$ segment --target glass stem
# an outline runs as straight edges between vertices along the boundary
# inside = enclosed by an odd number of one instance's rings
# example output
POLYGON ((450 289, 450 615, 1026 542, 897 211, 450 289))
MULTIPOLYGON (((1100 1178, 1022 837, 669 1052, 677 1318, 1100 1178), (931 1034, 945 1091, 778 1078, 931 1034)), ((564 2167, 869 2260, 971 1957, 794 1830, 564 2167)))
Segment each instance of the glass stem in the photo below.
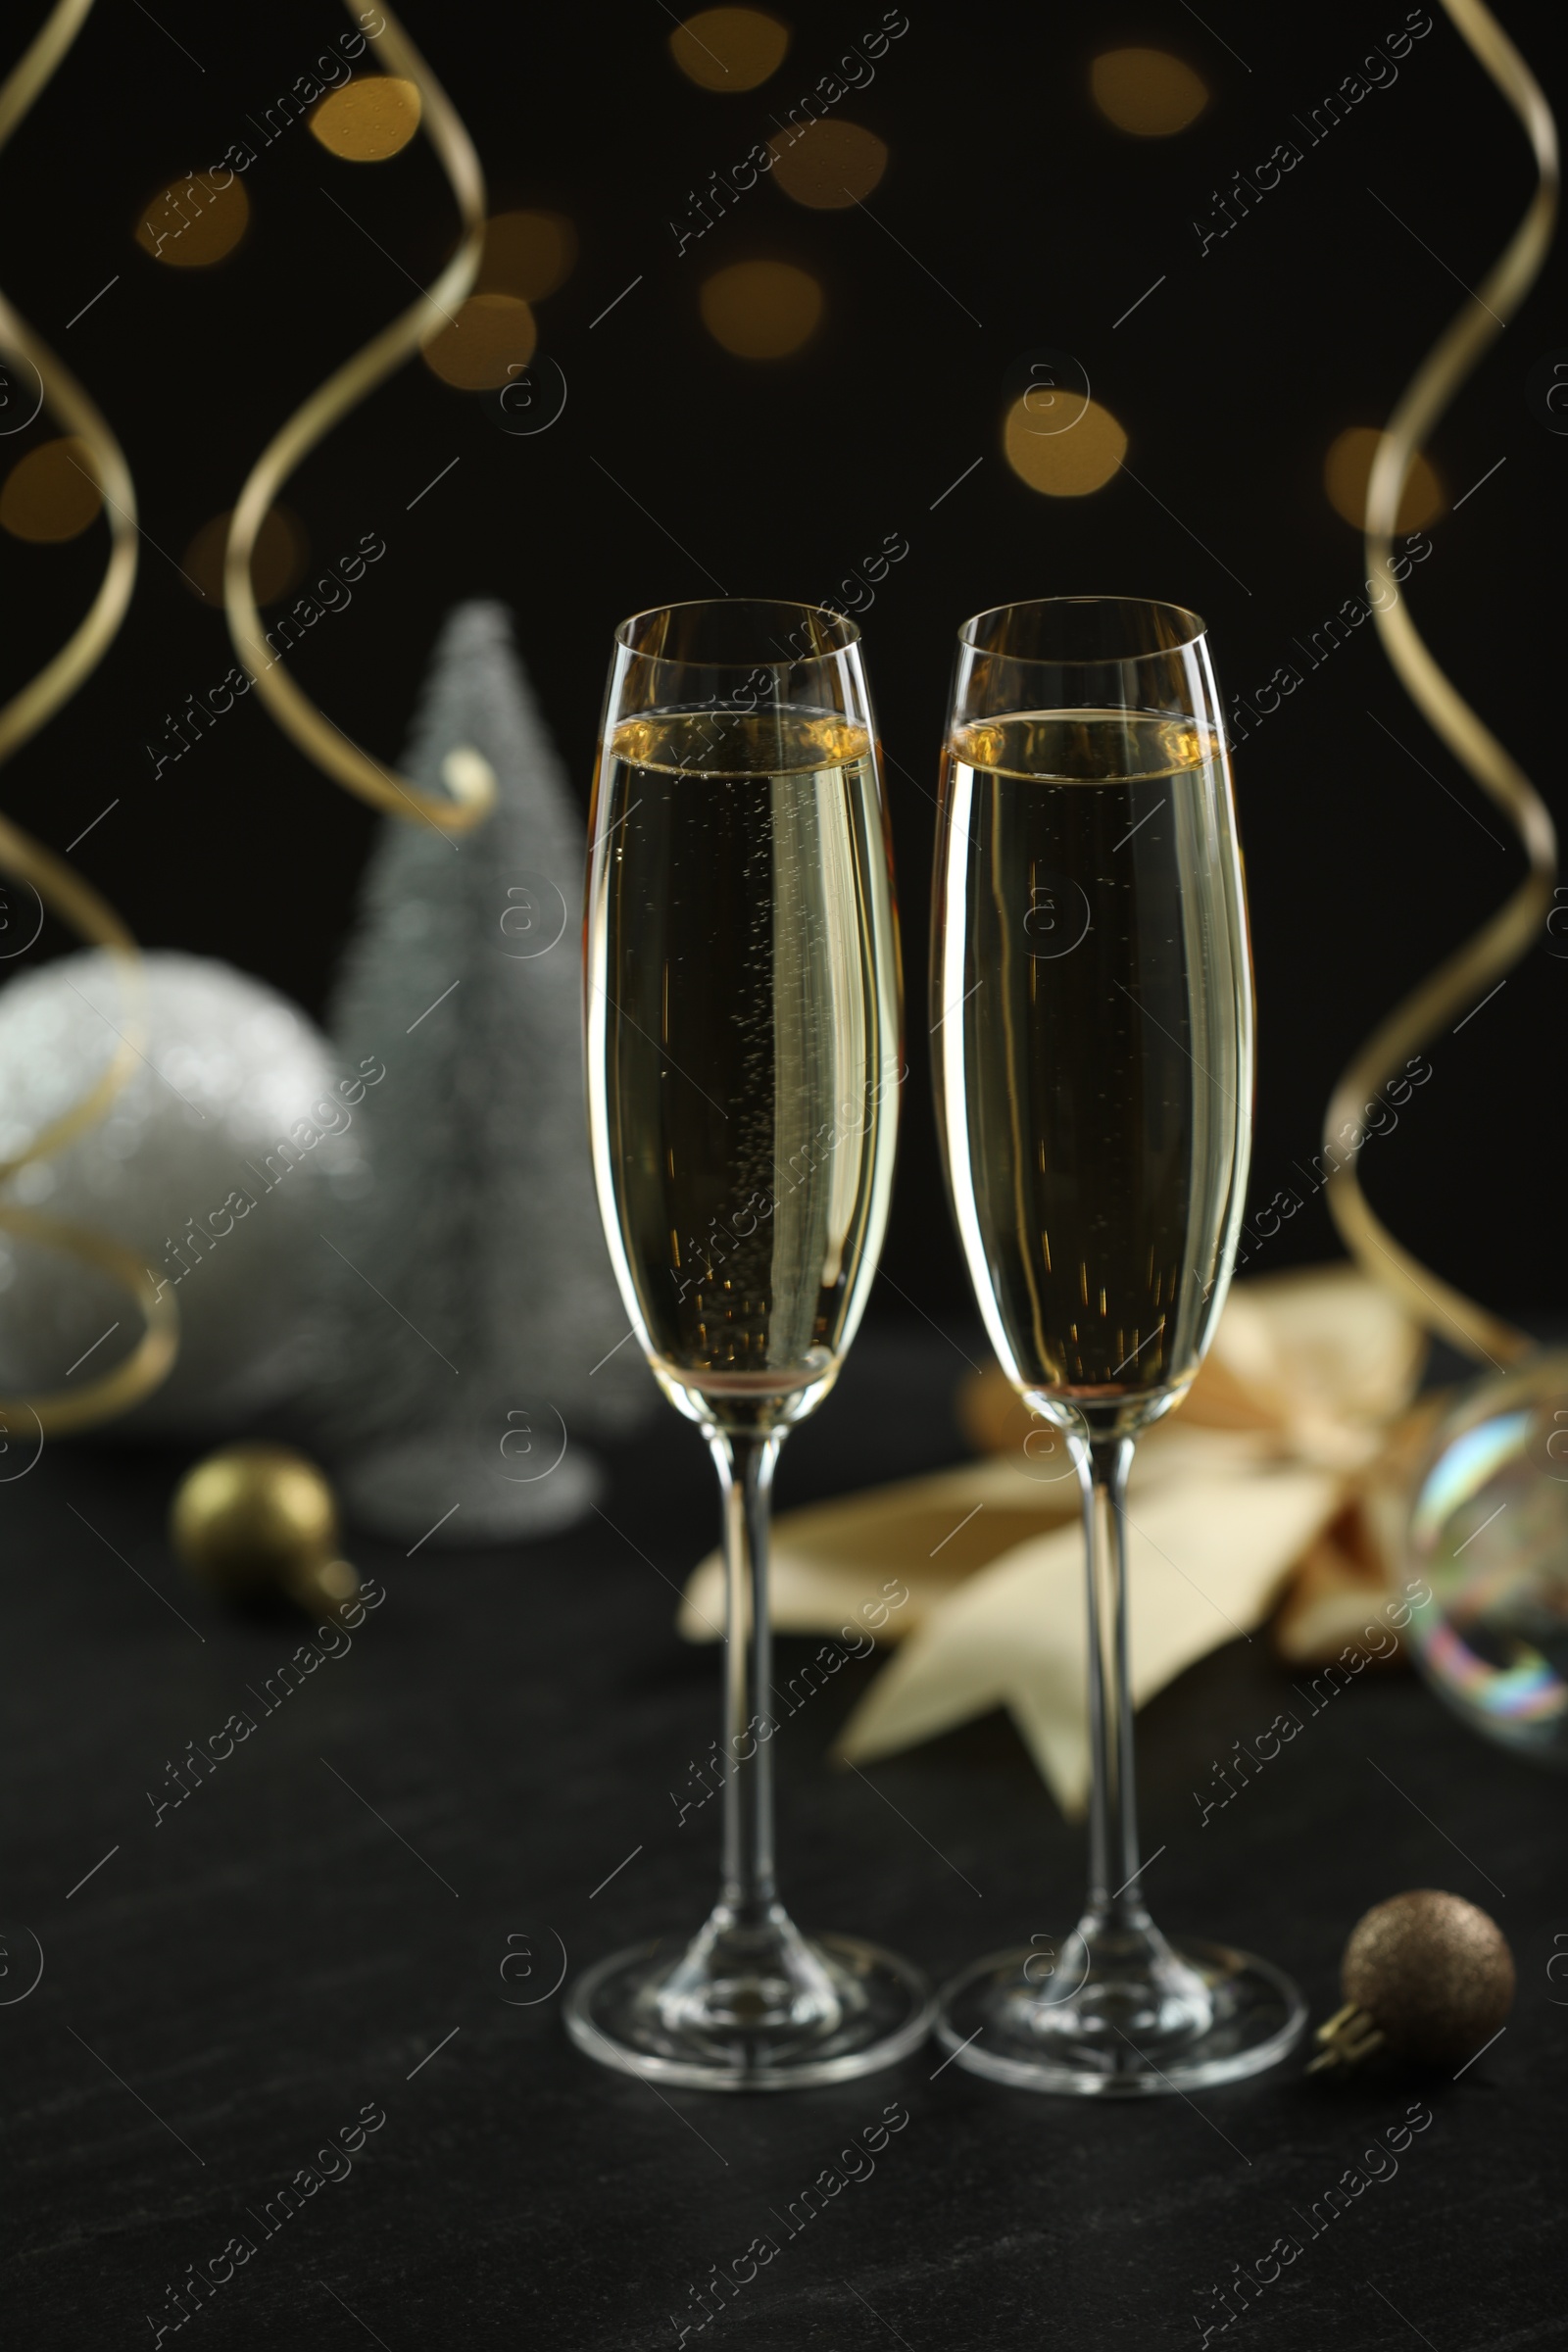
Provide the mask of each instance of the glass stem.
POLYGON ((1134 1452, 1133 1438, 1095 1438, 1075 1446, 1083 1501, 1086 1548, 1089 1655, 1089 1722, 1093 1774, 1090 1820, 1089 1920, 1100 1930, 1142 1932, 1151 1925, 1141 1892, 1128 1642, 1129 1612, 1126 1586, 1125 1494, 1134 1452))
POLYGON ((714 1431, 710 1439, 722 1489, 726 1576, 724 1732, 723 1902, 741 1929, 764 1925, 776 1903, 771 1740, 774 1727, 765 1710, 773 1674, 768 1591, 768 1534, 772 1481, 781 1443, 780 1435, 714 1431))

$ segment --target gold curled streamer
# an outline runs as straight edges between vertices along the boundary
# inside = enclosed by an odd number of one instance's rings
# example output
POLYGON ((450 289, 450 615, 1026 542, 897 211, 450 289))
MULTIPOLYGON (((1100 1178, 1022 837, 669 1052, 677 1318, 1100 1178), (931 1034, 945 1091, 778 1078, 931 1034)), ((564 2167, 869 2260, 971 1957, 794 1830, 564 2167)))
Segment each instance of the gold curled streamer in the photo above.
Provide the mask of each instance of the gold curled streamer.
MULTIPOLYGON (((1344 1071, 1326 1109, 1325 1153, 1337 1158, 1339 1134, 1355 1125, 1381 1089, 1466 1005, 1477 1004, 1526 952, 1551 904, 1558 859, 1551 816, 1526 775, 1443 673, 1401 603, 1374 610, 1385 650, 1400 682, 1433 730, 1509 820, 1527 858, 1530 871, 1504 905, 1384 1019, 1344 1071)), ((1391 555, 1399 500, 1421 443, 1534 284, 1552 239, 1557 209, 1558 154, 1554 118, 1529 68, 1482 0, 1442 0, 1446 14, 1519 120, 1534 148, 1538 190, 1506 249, 1415 371, 1382 437, 1369 480, 1365 544, 1367 577, 1377 578, 1391 555)), ((1343 1241, 1370 1275, 1395 1290, 1420 1323, 1476 1358, 1496 1364, 1519 1358, 1535 1346, 1528 1336, 1450 1286, 1401 1246, 1366 1202, 1356 1168, 1363 1138, 1327 1179, 1326 1196, 1343 1241)))
POLYGON ((109 1372, 79 1390, 60 1390, 20 1399, 0 1399, 0 1420, 17 1409, 30 1411, 45 1437, 89 1427, 138 1402, 172 1369, 178 1348, 177 1317, 159 1296, 159 1286, 132 1250, 88 1230, 10 1204, 0 1204, 0 1227, 46 1247, 60 1249, 107 1273, 133 1295, 146 1326, 140 1345, 109 1372))
MULTIPOLYGON (((112 551, 98 592, 76 630, 48 663, 0 710, 0 764, 36 734, 90 674, 115 637, 130 600, 137 567, 136 499, 124 457, 105 418, 62 363, 0 295, 0 354, 28 366, 39 377, 42 404, 90 453, 94 477, 107 509, 112 551)), ((85 941, 113 955, 126 995, 125 1024, 103 1074, 79 1101, 36 1133, 24 1151, 0 1160, 0 1182, 72 1142, 102 1116, 140 1057, 142 970, 135 940, 105 901, 59 858, 0 816, 0 868, 31 888, 48 910, 85 941)), ((75 1391, 32 1398, 0 1398, 0 1421, 17 1410, 34 1414, 44 1434, 88 1426, 137 1402, 165 1378, 176 1353, 178 1322, 173 1298, 162 1298, 132 1252, 104 1238, 5 1203, 0 1206, 0 1225, 45 1246, 61 1249, 126 1284, 143 1315, 143 1338, 119 1365, 75 1391)), ((9 140, 72 47, 93 0, 61 0, 0 89, 0 149, 9 140)))
MULTIPOLYGON (((448 754, 442 772, 453 798, 427 794, 385 769, 332 723, 275 662, 267 645, 252 580, 253 553, 262 525, 284 483, 330 429, 419 348, 431 330, 469 290, 477 272, 485 230, 486 190, 480 162, 461 119, 421 56, 388 8, 378 8, 385 24, 378 42, 392 69, 418 87, 422 122, 447 176, 462 217, 463 237, 452 261, 424 293, 311 395, 263 451, 241 492, 230 525, 224 567, 224 601, 232 641, 259 693, 283 732, 327 774, 369 805, 393 816, 422 817, 447 833, 470 830, 489 813, 497 793, 495 775, 476 750, 463 746, 448 754)), ((356 0, 345 0, 350 16, 360 23, 356 0)))

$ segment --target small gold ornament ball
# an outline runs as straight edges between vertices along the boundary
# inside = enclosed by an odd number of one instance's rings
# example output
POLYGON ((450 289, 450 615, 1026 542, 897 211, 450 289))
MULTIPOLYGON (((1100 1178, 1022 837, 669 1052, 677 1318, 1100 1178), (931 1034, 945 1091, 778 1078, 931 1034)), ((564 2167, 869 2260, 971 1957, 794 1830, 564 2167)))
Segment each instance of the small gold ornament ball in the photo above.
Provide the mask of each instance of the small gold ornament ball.
POLYGON ((1394 1896, 1368 1911, 1351 1932, 1341 1966, 1344 2000, 1369 2012, 1396 2055, 1422 2063, 1453 2063, 1473 2057, 1504 2024, 1515 1996, 1515 1970, 1507 1940, 1488 1914, 1454 1894, 1421 1888, 1394 1896))
POLYGON ((220 1448, 196 1465, 178 1485, 171 1509, 171 1538, 176 1554, 199 1581, 231 1602, 248 1603, 283 1596, 309 1611, 337 1610, 353 1600, 360 1588, 355 1570, 339 1556, 339 1522, 334 1495, 323 1474, 302 1454, 278 1446, 249 1442, 220 1448))

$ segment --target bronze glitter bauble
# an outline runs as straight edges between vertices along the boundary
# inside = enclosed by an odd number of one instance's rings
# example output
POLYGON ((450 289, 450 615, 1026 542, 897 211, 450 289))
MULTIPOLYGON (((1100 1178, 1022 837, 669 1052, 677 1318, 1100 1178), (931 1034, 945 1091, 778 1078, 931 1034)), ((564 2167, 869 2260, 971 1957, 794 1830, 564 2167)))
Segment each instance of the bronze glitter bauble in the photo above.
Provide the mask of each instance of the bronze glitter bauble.
POLYGON ((1380 2038, 1396 2056, 1420 2063, 1454 2064, 1474 2058, 1504 2025, 1515 1993, 1515 1970, 1509 1947, 1500 1930, 1484 1911, 1452 1893, 1419 1888, 1398 1894, 1367 1911, 1349 1935, 1342 1965, 1342 1988, 1348 2008, 1330 2026, 1340 2028, 1348 2011, 1353 2017, 1351 2046, 1342 2054, 1353 2057, 1380 2038))
POLYGON ((197 1464, 179 1484, 171 1509, 171 1537, 176 1554, 200 1581, 229 1600, 245 1604, 282 1596, 310 1612, 340 1610, 360 1592, 358 1574, 339 1555, 338 1514, 332 1491, 321 1472, 303 1455, 278 1446, 249 1443, 223 1447, 197 1464))

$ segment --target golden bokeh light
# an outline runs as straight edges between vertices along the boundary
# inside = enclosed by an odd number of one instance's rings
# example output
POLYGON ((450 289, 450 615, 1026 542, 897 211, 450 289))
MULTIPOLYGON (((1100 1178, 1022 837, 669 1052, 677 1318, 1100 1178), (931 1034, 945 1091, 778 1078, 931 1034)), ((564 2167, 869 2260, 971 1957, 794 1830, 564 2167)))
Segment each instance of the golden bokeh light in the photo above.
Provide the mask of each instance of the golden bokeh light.
MULTIPOLYGON (((303 576, 310 551, 303 527, 287 509, 274 507, 268 511, 257 537, 252 564, 252 577, 258 604, 267 607, 291 591, 303 576)), ((232 511, 225 511, 210 520, 195 533, 181 558, 181 571, 208 604, 220 608, 223 603, 223 566, 232 511)))
POLYGON ((800 348, 816 328, 824 305, 820 287, 808 273, 790 264, 762 261, 735 265, 718 270, 702 285, 701 307, 704 322, 716 341, 733 355, 752 360, 784 357, 800 348))
POLYGON ((36 543, 63 542, 76 537, 92 523, 101 511, 102 498, 90 451, 85 441, 69 435, 40 444, 17 461, 0 490, 0 526, 16 538, 36 543))
POLYGON ((400 76, 371 74, 356 77, 323 97, 309 117, 310 128, 321 145, 340 159, 358 162, 377 162, 398 154, 416 134, 421 119, 421 102, 416 84, 400 76))
POLYGON ((1127 434, 1112 414, 1093 398, 1083 401, 1077 420, 1067 428, 1044 433, 1039 427, 1038 409, 1029 407, 1032 394, 1025 392, 1010 407, 1004 427, 1004 452, 1016 474, 1034 490, 1054 497, 1084 496, 1102 487, 1119 469, 1127 449, 1127 434))
POLYGON ((168 184, 150 198, 134 230, 136 242, 155 259, 175 268, 206 268, 223 260, 242 239, 250 220, 249 200, 241 179, 232 172, 222 173, 196 173, 168 184))
MULTIPOLYGON (((1324 464, 1324 488, 1334 510, 1358 532, 1366 527, 1366 502, 1372 467, 1383 434, 1376 427, 1352 426, 1341 432, 1329 447, 1324 464)), ((1417 452, 1400 499, 1396 527, 1400 534, 1420 529, 1446 512, 1446 498, 1439 476, 1423 454, 1417 452)))
POLYGON ((1131 47, 1106 52, 1096 58, 1091 69, 1091 88, 1096 105, 1114 126, 1137 137, 1165 137, 1183 130, 1201 113, 1208 101, 1208 89, 1197 74, 1179 58, 1157 49, 1131 47))
POLYGON ((834 118, 811 121, 800 133, 778 133, 767 143, 774 157, 773 177, 786 195, 811 209, 846 209, 868 195, 880 182, 889 162, 889 149, 877 135, 851 122, 834 118))
POLYGON ((573 224, 564 216, 546 211, 511 211, 493 216, 486 223, 484 246, 473 291, 506 293, 532 304, 547 297, 563 284, 575 265, 578 248, 573 224))
POLYGON ((791 40, 788 28, 772 16, 753 8, 721 7, 701 11, 684 20, 668 37, 675 65, 692 81, 709 91, 740 93, 760 86, 779 68, 791 40))
POLYGON ((499 292, 471 294, 463 304, 452 322, 442 327, 423 348, 423 358, 434 373, 454 388, 477 392, 504 386, 513 370, 524 368, 536 349, 537 330, 530 305, 514 295, 499 292))

